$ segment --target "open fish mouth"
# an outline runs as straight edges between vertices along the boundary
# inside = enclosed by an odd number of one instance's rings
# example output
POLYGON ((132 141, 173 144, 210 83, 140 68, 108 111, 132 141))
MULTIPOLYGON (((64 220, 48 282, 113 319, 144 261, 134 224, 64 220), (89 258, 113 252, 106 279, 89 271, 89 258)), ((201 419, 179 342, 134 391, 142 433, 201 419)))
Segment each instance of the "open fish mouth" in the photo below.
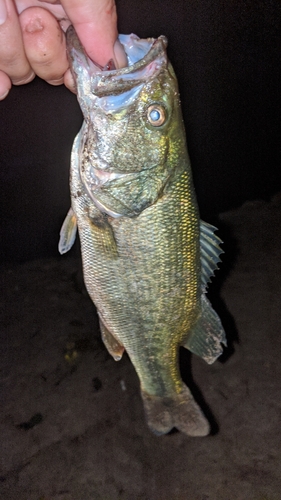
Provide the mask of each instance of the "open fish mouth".
MULTIPOLYGON (((70 63, 70 67, 77 85, 78 98, 84 94, 93 94, 100 97, 108 97, 108 100, 99 103, 103 106, 101 107, 110 109, 124 105, 128 106, 131 100, 137 96, 133 94, 131 95, 125 94, 132 89, 140 86, 148 80, 156 77, 161 70, 163 65, 167 65, 167 58, 165 50, 167 43, 167 37, 161 36, 157 39, 152 38, 146 39, 141 39, 134 34, 126 35, 119 35, 119 39, 124 48, 128 62, 128 66, 120 69, 112 69, 110 62, 103 69, 88 57, 78 39, 73 26, 70 26, 67 31, 67 50, 70 63), (124 99, 116 99, 117 94, 122 94, 124 99)), ((137 93, 141 89, 136 89, 137 93)))
POLYGON ((119 35, 119 39, 124 48, 128 62, 128 66, 120 69, 112 69, 109 64, 103 69, 89 58, 86 53, 77 36, 73 26, 69 26, 66 34, 67 40, 67 51, 71 69, 77 88, 78 100, 85 119, 92 120, 91 111, 94 103, 95 108, 106 114, 115 113, 127 108, 136 101, 144 86, 150 81, 155 80, 168 63, 166 51, 167 43, 167 37, 161 36, 157 39, 152 38, 146 39, 141 39, 134 34, 126 35, 119 35))

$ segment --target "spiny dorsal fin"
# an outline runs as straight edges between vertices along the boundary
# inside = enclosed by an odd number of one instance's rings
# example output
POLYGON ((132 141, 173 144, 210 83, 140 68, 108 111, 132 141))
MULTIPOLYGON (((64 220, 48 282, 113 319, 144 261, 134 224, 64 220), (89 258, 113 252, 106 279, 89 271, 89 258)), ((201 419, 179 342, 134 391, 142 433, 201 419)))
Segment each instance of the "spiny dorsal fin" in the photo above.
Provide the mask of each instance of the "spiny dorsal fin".
POLYGON ((223 251, 220 246, 222 240, 217 236, 213 233, 217 230, 217 228, 201 220, 200 223, 200 241, 201 263, 201 281, 203 292, 205 292, 208 283, 214 275, 215 270, 219 268, 217 264, 221 261, 220 255, 223 251))

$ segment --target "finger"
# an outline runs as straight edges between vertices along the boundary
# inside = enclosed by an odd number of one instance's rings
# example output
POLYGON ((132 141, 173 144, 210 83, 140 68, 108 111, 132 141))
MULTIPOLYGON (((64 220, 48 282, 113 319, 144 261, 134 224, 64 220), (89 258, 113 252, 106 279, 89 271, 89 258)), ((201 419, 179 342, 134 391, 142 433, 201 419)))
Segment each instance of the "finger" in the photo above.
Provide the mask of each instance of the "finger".
POLYGON ((63 83, 63 76, 68 68, 68 62, 66 54, 65 39, 64 35, 57 21, 53 15, 45 9, 38 7, 32 7, 23 11, 19 17, 22 30, 25 52, 31 66, 37 75, 48 82, 54 85, 59 85, 63 83))
POLYGON ((64 85, 72 92, 76 94, 77 92, 76 84, 75 84, 72 73, 71 72, 69 68, 64 75, 64 85))
POLYGON ((7 74, 1 71, 0 72, 0 100, 2 100, 7 96, 12 85, 11 81, 7 74))
POLYGON ((29 7, 42 7, 48 10, 58 19, 62 19, 66 17, 66 14, 62 6, 61 6, 59 1, 45 0, 47 1, 41 0, 16 0, 16 5, 17 11, 19 14, 29 7))
POLYGON ((60 4, 60 0, 37 0, 42 3, 56 4, 60 4))
POLYGON ((74 26, 81 42, 91 59, 102 66, 106 65, 110 59, 114 60, 116 67, 127 65, 127 62, 124 51, 120 50, 120 45, 117 54, 114 50, 114 46, 118 36, 117 27, 117 19, 116 6, 114 0, 85 0, 83 3, 83 8, 81 8, 81 0, 60 0, 63 7, 74 26))
MULTIPOLYGON (((17 13, 12 0, 0 0, 0 21, 2 21, 0 28, 0 70, 8 75, 14 84, 19 85, 28 82, 34 78, 34 74, 25 55, 20 26, 17 13)), ((4 80, 2 76, 2 85, 4 84, 4 80)), ((6 85, 8 81, 6 78, 6 85)))

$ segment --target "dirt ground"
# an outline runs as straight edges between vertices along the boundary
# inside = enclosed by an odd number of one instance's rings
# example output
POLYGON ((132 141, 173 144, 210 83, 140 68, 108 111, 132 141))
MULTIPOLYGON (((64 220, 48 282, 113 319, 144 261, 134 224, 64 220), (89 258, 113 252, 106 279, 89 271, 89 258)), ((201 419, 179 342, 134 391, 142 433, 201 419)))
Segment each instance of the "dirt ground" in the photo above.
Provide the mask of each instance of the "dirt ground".
POLYGON ((281 273, 281 196, 277 196, 270 202, 258 201, 245 204, 239 209, 221 215, 219 223, 226 252, 222 269, 211 288, 211 298, 223 321, 230 344, 221 360, 210 366, 185 351, 181 352, 181 366, 184 379, 190 387, 212 424, 212 434, 204 438, 190 438, 176 431, 161 437, 154 436, 146 426, 137 377, 127 356, 117 363, 109 356, 101 341, 94 307, 83 288, 77 250, 70 256, 2 266, 1 271, 1 408, 1 500, 281 500, 281 404, 280 391, 281 369, 280 277, 281 273))

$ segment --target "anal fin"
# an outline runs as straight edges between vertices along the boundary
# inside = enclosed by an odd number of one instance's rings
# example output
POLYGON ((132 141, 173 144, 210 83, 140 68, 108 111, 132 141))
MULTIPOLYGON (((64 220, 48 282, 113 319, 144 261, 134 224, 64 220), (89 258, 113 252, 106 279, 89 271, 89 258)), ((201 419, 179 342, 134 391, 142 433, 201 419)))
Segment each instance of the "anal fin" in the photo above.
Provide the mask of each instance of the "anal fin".
POLYGON ((100 324, 100 328, 103 342, 105 345, 109 353, 114 359, 116 361, 122 360, 121 359, 125 349, 124 348, 118 341, 110 332, 101 319, 99 320, 100 324))
POLYGON ((205 294, 202 294, 201 299, 201 311, 196 323, 188 335, 187 341, 183 345, 183 346, 204 359, 208 364, 212 364, 222 353, 223 349, 221 344, 227 345, 225 333, 219 317, 212 307, 205 294))

